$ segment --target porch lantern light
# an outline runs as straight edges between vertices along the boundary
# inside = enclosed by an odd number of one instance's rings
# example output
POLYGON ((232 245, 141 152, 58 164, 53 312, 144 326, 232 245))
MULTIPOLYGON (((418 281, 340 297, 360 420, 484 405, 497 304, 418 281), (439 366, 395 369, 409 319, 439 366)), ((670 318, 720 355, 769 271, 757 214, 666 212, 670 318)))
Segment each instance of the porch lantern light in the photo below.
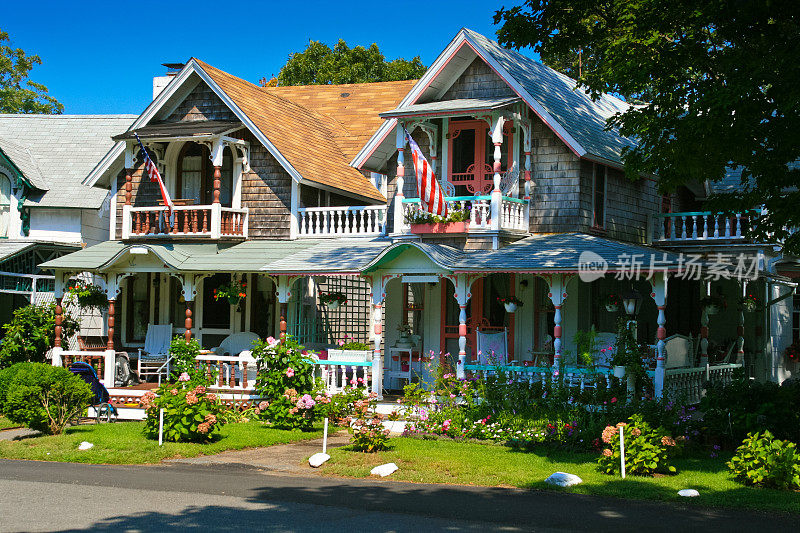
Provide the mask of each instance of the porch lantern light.
POLYGON ((640 310, 641 304, 643 299, 641 293, 632 286, 631 290, 622 296, 623 307, 627 315, 633 317, 637 316, 640 310))

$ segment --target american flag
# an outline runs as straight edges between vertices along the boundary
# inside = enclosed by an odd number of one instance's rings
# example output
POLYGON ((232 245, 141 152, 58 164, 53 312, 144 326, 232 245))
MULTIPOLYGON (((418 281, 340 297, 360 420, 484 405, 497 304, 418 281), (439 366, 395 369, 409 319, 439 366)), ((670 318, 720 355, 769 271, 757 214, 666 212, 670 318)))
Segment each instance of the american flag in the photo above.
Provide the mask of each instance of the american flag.
POLYGON ((134 134, 140 146, 145 159, 145 166, 151 182, 158 183, 164 204, 167 208, 168 214, 170 217, 174 208, 174 204, 166 189, 166 188, 155 163, 151 159, 141 140, 139 139, 138 134, 134 134))
POLYGON ((420 148, 407 131, 405 131, 406 138, 411 148, 413 161, 416 173, 418 190, 420 197, 420 204, 423 210, 434 215, 446 217, 448 213, 447 207, 441 187, 434 174, 433 170, 424 156, 420 148))

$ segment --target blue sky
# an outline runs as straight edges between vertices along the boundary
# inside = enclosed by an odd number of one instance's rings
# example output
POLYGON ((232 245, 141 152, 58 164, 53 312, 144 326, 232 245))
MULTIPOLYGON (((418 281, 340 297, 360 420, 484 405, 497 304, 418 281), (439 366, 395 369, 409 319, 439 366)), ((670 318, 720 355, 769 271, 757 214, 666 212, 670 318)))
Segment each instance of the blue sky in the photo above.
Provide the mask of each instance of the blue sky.
POLYGON ((152 77, 164 73, 163 62, 182 62, 193 55, 253 83, 263 76, 277 75, 289 53, 304 50, 310 38, 332 44, 342 37, 350 46, 377 43, 386 58, 421 56, 423 63, 429 65, 462 26, 494 38, 497 27, 492 24, 492 16, 498 7, 519 4, 519 0, 461 0, 410 2, 399 0, 392 2, 359 1, 339 2, 309 0, 302 2, 223 2, 194 1, 144 2, 6 2, 0 28, 10 34, 12 45, 42 58, 43 64, 33 70, 31 79, 46 85, 54 96, 65 105, 65 113, 141 113, 152 97, 152 77))

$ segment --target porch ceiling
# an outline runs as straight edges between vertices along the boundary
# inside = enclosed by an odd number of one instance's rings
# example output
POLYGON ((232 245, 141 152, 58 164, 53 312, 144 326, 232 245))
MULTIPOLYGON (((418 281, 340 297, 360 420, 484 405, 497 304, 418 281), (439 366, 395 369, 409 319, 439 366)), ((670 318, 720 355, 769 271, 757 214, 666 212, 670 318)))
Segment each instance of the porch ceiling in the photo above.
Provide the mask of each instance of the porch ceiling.
POLYGON ((153 140, 175 138, 200 137, 213 136, 235 131, 244 127, 242 123, 238 121, 222 121, 205 120, 201 121, 194 121, 171 123, 153 124, 130 130, 111 138, 115 141, 133 140, 138 133, 139 138, 153 140))

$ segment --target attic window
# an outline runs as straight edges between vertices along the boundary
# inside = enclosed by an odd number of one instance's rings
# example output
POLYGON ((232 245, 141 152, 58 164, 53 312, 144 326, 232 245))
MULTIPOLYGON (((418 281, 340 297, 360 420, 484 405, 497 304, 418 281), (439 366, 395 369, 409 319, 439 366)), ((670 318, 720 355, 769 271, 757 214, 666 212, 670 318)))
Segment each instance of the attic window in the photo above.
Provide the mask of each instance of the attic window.
POLYGON ((344 98, 349 97, 351 93, 345 92, 341 93, 340 92, 340 97, 344 98))

